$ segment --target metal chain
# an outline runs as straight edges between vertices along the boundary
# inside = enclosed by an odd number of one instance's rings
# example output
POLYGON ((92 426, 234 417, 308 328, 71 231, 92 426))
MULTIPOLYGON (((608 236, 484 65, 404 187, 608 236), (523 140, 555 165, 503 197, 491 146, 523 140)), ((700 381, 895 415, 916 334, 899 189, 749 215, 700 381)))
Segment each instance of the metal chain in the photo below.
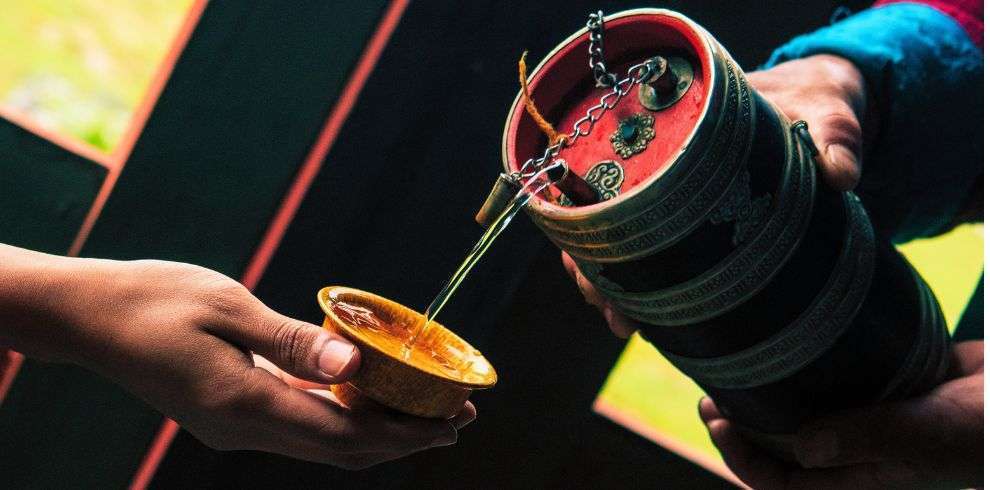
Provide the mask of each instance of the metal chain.
POLYGON ((593 76, 598 87, 614 87, 618 82, 617 76, 613 73, 608 72, 605 64, 604 47, 604 18, 602 10, 590 14, 586 23, 589 33, 589 45, 588 49, 589 59, 589 65, 592 70, 593 76))
POLYGON ((541 157, 528 159, 517 171, 510 174, 510 179, 516 181, 536 175, 547 163, 558 155, 564 147, 571 145, 576 139, 590 134, 596 122, 602 118, 607 111, 613 109, 624 96, 636 85, 650 79, 658 69, 657 63, 651 59, 631 66, 627 71, 626 77, 620 80, 614 73, 609 73, 606 68, 603 50, 604 42, 603 13, 599 11, 589 15, 587 26, 589 30, 589 63, 598 86, 611 87, 610 91, 601 97, 598 104, 587 109, 585 115, 573 124, 571 133, 548 146, 541 157))
POLYGON ((596 122, 602 118, 607 111, 613 109, 624 96, 628 94, 635 85, 649 79, 657 68, 655 62, 649 60, 630 67, 627 72, 627 77, 617 81, 610 91, 601 97, 598 104, 587 109, 585 115, 574 123, 571 133, 555 143, 548 146, 539 158, 531 158, 524 163, 517 172, 513 172, 510 176, 514 180, 519 180, 533 175, 549 161, 556 157, 564 147, 569 146, 580 137, 586 136, 590 134, 596 122))

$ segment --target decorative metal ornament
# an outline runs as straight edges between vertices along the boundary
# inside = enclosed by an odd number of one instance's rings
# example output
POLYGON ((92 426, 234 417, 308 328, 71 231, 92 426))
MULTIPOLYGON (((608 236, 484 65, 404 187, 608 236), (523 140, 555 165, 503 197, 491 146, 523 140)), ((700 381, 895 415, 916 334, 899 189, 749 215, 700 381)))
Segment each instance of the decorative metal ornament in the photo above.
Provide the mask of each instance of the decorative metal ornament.
POLYGON ((618 129, 611 135, 610 140, 615 153, 625 159, 646 149, 648 142, 655 138, 655 131, 653 127, 655 119, 652 115, 645 113, 639 113, 621 120, 618 129))
POLYGON ((768 217, 772 200, 769 193, 753 200, 750 183, 750 175, 748 169, 743 168, 737 177, 722 202, 710 215, 710 223, 717 224, 734 221, 735 225, 732 240, 733 245, 738 245, 749 241, 755 234, 759 227, 768 217))
POLYGON ((653 111, 663 110, 680 100, 687 92, 694 80, 694 72, 691 63, 684 58, 673 56, 668 58, 658 57, 653 58, 661 63, 662 69, 656 76, 639 86, 638 93, 640 103, 646 108, 653 111))
POLYGON ((601 201, 605 201, 613 198, 619 195, 620 189, 624 180, 624 171, 622 166, 617 162, 610 160, 606 160, 595 165, 588 171, 585 177, 585 181, 598 191, 601 201))

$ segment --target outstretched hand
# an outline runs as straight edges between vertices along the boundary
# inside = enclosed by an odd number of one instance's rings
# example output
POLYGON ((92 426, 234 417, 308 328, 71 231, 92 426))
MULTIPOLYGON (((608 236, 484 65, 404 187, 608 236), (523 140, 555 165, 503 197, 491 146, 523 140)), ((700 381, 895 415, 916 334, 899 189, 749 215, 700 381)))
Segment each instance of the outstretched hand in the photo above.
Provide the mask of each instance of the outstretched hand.
POLYGON ((360 366, 360 354, 353 344, 314 325, 287 317, 268 308, 239 283, 215 271, 187 264, 158 261, 115 261, 53 257, 0 245, 0 290, 8 292, 0 300, 5 324, 0 341, 32 356, 77 363, 111 379, 173 419, 206 445, 219 450, 260 450, 351 469, 359 469, 425 449, 456 443, 458 430, 475 418, 475 408, 468 402, 454 420, 438 420, 413 417, 384 409, 350 409, 339 404, 326 389, 327 385, 346 381, 360 366), (257 368, 252 353, 262 357, 257 368))

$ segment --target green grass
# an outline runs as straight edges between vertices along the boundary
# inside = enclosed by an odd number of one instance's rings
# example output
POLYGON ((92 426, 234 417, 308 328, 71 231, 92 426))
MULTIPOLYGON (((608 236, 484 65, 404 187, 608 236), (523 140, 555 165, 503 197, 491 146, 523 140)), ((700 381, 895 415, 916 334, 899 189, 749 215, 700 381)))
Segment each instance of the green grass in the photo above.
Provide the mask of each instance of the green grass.
POLYGON ((119 139, 191 4, 190 0, 0 0, 0 52, 4 53, 0 74, 0 105, 25 113, 43 126, 81 139, 104 151, 111 150, 119 139))
MULTIPOLYGON (((602 400, 664 435, 696 449, 714 458, 719 458, 718 452, 711 444, 706 431, 696 414, 697 401, 703 394, 700 388, 663 358, 650 344, 635 335, 630 341, 607 380, 599 396, 602 400)), ((983 225, 969 225, 960 227, 948 234, 932 239, 918 240, 899 248, 930 285, 941 303, 945 316, 953 329, 975 287, 983 268, 983 225)))

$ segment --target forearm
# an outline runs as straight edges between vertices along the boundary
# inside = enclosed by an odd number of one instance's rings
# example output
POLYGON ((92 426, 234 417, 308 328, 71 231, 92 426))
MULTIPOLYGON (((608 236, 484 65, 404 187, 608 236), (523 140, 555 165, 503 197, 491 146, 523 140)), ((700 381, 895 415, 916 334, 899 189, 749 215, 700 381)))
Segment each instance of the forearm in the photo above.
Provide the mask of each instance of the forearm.
POLYGON ((832 54, 848 59, 856 65, 864 77, 876 119, 877 131, 866 143, 859 193, 871 212, 871 218, 881 233, 900 242, 945 231, 967 207, 967 197, 982 173, 981 141, 982 101, 980 94, 983 73, 982 54, 956 21, 936 9, 912 3, 898 3, 871 9, 813 33, 795 39, 778 49, 771 58, 769 65, 817 54, 832 54))
POLYGON ((49 360, 78 362, 85 346, 96 344, 93 334, 80 327, 80 295, 91 294, 88 289, 78 287, 84 277, 96 275, 97 261, 56 256, 0 244, 0 344, 33 357, 49 360))

